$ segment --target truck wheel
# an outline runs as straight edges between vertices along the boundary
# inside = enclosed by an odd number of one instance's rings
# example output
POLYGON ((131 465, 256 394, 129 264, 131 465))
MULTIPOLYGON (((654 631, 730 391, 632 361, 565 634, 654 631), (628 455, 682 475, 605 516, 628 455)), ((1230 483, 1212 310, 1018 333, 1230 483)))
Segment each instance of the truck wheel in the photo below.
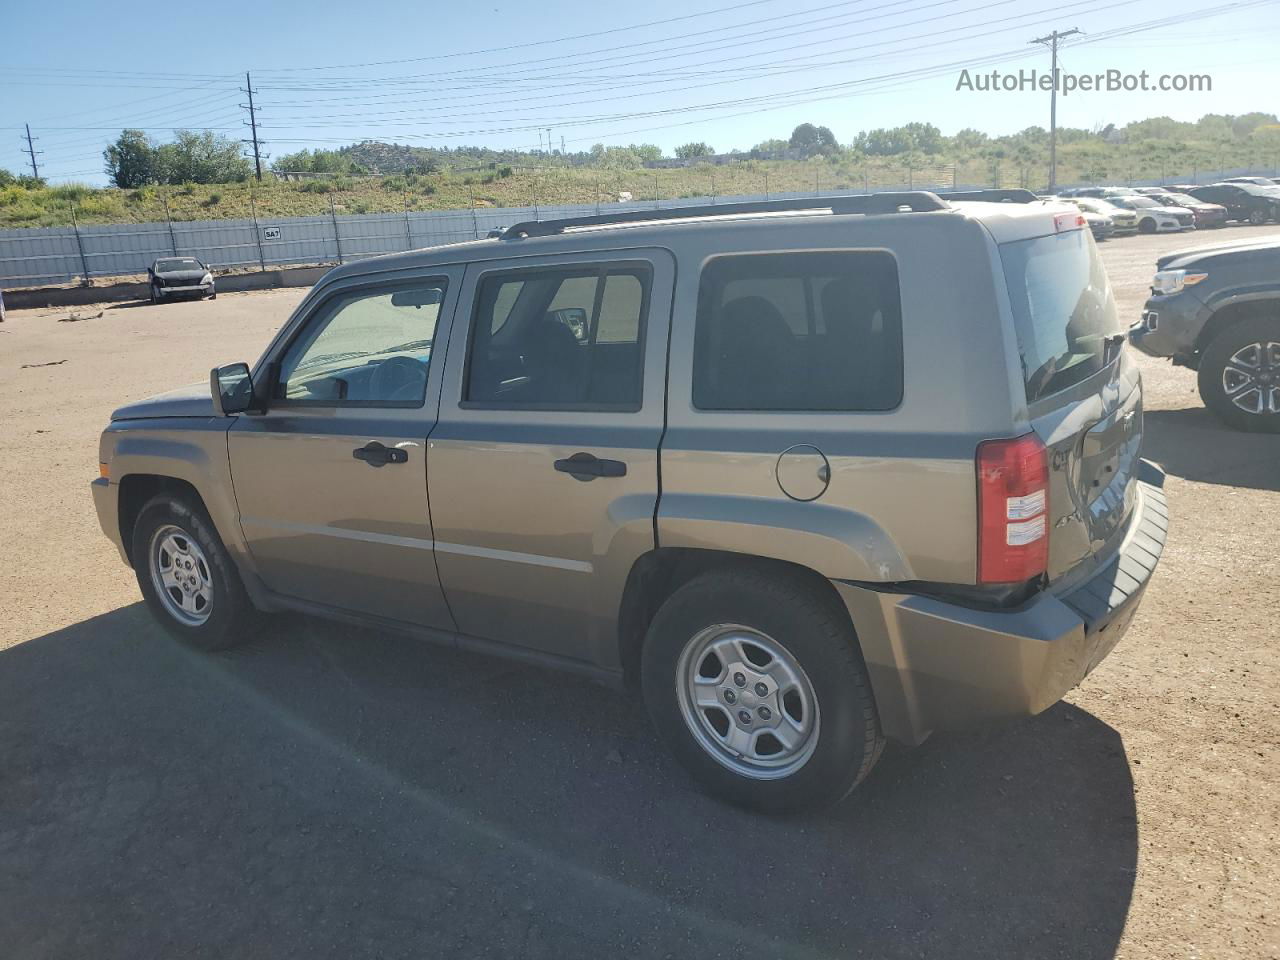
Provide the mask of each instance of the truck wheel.
POLYGON ((153 614, 174 637, 193 647, 208 651, 226 649, 251 639, 255 611, 231 559, 204 511, 179 497, 160 495, 148 502, 140 512, 132 534, 132 559, 140 590, 153 614))
POLYGON ((1280 432, 1280 317, 1255 317, 1232 325, 1213 339, 1202 355, 1198 370, 1199 391, 1207 408, 1224 423, 1236 429, 1255 432, 1280 432))
POLYGON ((885 745, 870 685, 852 625, 841 603, 795 574, 758 569, 729 569, 706 572, 678 589, 660 608, 645 637, 641 658, 641 680, 646 705, 662 740, 707 791, 729 802, 766 813, 787 813, 830 805, 842 799, 869 773, 885 745))

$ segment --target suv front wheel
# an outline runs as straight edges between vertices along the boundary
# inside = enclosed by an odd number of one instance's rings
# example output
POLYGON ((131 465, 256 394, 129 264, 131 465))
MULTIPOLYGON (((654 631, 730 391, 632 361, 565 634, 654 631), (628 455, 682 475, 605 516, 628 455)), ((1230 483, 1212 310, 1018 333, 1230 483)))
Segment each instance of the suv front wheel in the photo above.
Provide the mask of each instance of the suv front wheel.
POLYGON ((764 812, 783 813, 833 804, 848 794, 869 773, 884 745, 866 671, 851 623, 838 599, 794 573, 759 569, 735 569, 705 572, 677 590, 658 611, 644 641, 641 677, 646 704, 660 736, 688 771, 710 792, 730 802, 764 812))
POLYGON ((219 651, 250 639, 255 612, 231 559, 203 509, 178 496, 160 495, 149 501, 140 512, 133 531, 131 556, 142 596, 155 617, 174 637, 198 649, 219 651))
POLYGON ((1207 408, 1224 423, 1239 430, 1258 432, 1280 432, 1280 317, 1255 317, 1234 324, 1216 336, 1202 354, 1198 369, 1199 392, 1207 408))

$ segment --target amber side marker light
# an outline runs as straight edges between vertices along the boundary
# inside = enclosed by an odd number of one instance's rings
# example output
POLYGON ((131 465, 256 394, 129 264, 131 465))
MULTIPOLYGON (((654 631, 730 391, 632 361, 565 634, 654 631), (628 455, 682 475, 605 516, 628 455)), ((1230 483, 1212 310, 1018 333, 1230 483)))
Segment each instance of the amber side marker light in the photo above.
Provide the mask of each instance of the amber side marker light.
POLYGON ((99 470, 100 478, 109 479, 110 475, 110 464, 105 462, 99 462, 99 470))

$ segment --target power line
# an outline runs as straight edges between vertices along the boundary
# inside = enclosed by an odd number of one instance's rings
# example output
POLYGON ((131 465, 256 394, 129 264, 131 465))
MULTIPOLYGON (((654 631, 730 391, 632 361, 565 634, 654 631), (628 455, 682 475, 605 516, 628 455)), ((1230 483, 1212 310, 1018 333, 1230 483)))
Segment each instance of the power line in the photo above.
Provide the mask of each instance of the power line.
MULTIPOLYGON (((1074 3, 1057 6, 1053 11, 1036 11, 929 32, 860 44, 830 52, 842 53, 910 43, 909 55, 928 48, 1024 29, 1028 25, 1009 22, 1039 15, 1044 21, 1066 9, 1094 4, 1099 0, 1078 0, 1074 3), (972 36, 953 36, 957 30, 978 30, 972 36), (1011 24, 994 30, 980 30, 994 24, 1011 24), (945 38, 928 43, 918 41, 933 37, 945 38)), ((484 116, 472 108, 500 103, 506 106, 556 100, 558 107, 628 98, 636 95, 636 89, 674 81, 668 80, 643 80, 638 82, 617 84, 594 89, 588 99, 562 100, 562 93, 515 98, 505 97, 467 106, 468 116, 484 116), (599 95, 613 90, 628 91, 615 96, 599 95)), ((774 69, 770 76, 806 71, 835 68, 885 58, 886 54, 867 57, 855 57, 816 63, 806 56, 765 62, 774 69)), ((459 108, 445 105, 411 110, 390 111, 378 114, 325 114, 331 120, 352 117, 361 119, 364 126, 410 124, 415 116, 459 108), (406 117, 402 121, 381 118, 406 117)), ((738 82, 740 78, 731 77, 662 90, 661 93, 678 93, 738 82)), ((434 97, 427 100, 406 100, 402 103, 426 102, 441 105, 460 99, 471 100, 475 97, 451 98, 434 97)), ((1120 0, 1095 9, 1108 10, 1134 3, 1140 0, 1120 0)), ((1000 0, 995 3, 958 12, 962 14, 1018 1, 1000 0)), ((859 37, 910 24, 901 24, 894 27, 859 32, 859 37)), ((311 119, 307 117, 283 117, 281 123, 311 119)), ((576 117, 546 117, 559 122, 572 122, 576 117)), ((498 110, 487 115, 500 114, 508 111, 498 110)), ((318 126, 338 126, 328 122, 318 126)), ((926 18, 920 24, 937 18, 926 18)))
POLYGON ((563 37, 490 48, 421 57, 350 64, 287 68, 270 68, 258 71, 269 73, 288 73, 320 71, 338 69, 355 69, 373 66, 383 66, 422 62, 436 62, 440 60, 481 55, 491 53, 504 53, 514 50, 547 45, 620 33, 627 33, 655 26, 663 25, 760 5, 777 0, 749 0, 744 2, 704 11, 653 21, 563 37))

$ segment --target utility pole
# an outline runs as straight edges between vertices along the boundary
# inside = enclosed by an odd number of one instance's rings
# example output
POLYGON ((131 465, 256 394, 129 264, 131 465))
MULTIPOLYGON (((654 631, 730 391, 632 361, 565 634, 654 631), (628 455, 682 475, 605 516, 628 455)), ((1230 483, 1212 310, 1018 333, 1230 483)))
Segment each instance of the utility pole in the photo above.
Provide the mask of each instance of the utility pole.
POLYGON ((253 98, 254 92, 252 88, 249 72, 246 72, 246 87, 241 90, 248 95, 248 105, 241 104, 241 109, 247 109, 249 113, 249 120, 247 125, 251 128, 251 139, 240 141, 246 144, 252 144, 256 179, 261 183, 262 177, 261 160, 263 156, 260 149, 260 142, 256 122, 256 110, 253 98))
POLYGON ((34 179, 39 180, 39 175, 36 155, 44 153, 41 151, 34 151, 33 146, 33 138, 31 134, 29 124, 25 124, 25 136, 27 147, 27 152, 30 159, 30 163, 32 171, 32 175, 34 179))
POLYGON ((1056 191, 1056 100, 1058 84, 1058 70, 1057 63, 1058 41, 1063 38, 1082 33, 1078 28, 1065 31, 1054 31, 1049 35, 1033 39, 1029 42, 1049 46, 1051 53, 1051 75, 1053 82, 1051 86, 1051 117, 1049 178, 1048 189, 1051 194, 1056 191))

